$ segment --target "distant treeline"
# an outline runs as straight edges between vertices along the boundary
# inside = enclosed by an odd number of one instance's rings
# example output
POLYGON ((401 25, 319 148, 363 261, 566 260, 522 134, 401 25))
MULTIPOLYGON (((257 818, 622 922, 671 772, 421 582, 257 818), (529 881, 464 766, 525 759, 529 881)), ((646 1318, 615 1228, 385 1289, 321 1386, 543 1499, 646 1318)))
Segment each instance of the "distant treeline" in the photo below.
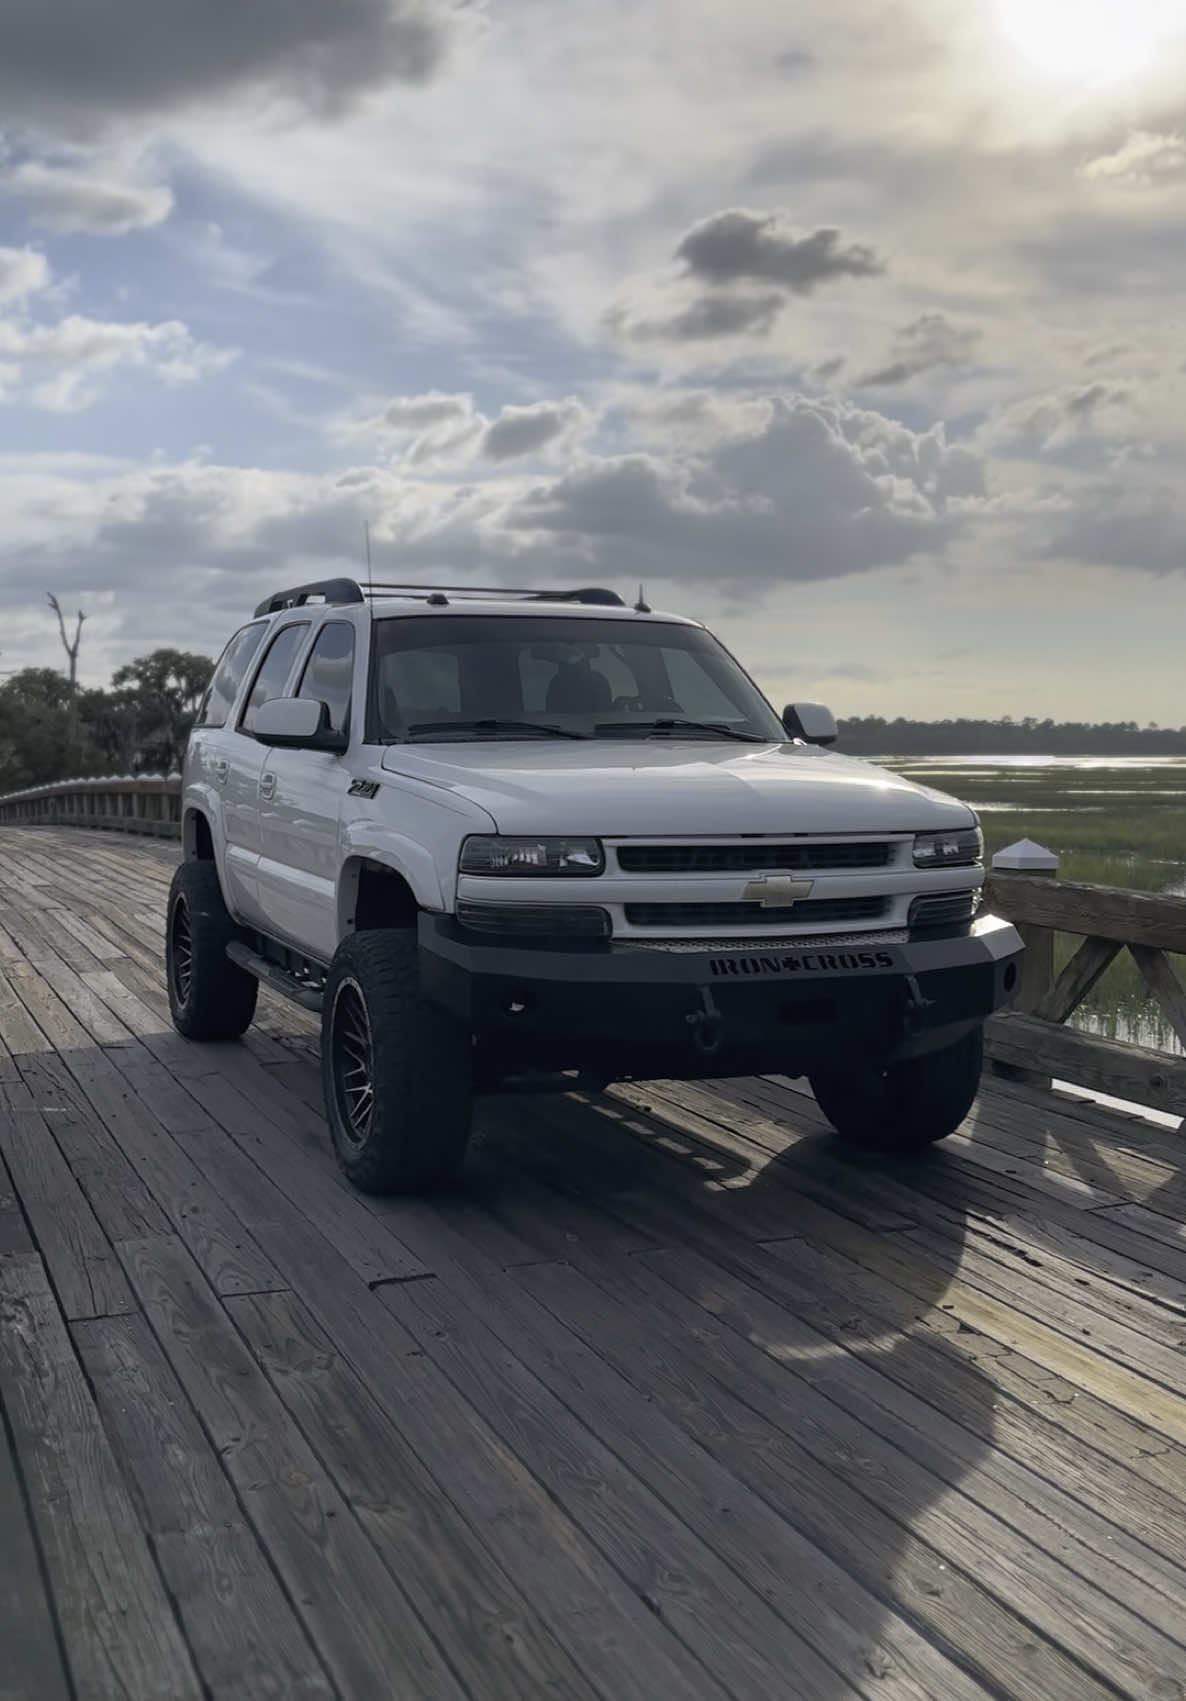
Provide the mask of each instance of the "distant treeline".
POLYGON ((1141 728, 1136 722, 1100 723, 1059 722, 1029 718, 1015 720, 1008 716, 995 720, 959 719, 928 722, 901 718, 861 717, 840 721, 839 751, 862 756, 1008 755, 1021 754, 1065 756, 1186 756, 1186 728, 1172 729, 1149 725, 1141 728))

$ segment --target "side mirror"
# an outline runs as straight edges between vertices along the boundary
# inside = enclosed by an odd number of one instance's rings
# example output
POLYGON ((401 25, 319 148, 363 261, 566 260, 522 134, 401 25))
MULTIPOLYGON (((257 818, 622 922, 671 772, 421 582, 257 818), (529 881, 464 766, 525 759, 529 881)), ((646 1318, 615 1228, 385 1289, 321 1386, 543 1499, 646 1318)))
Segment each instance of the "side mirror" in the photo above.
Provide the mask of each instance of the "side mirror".
POLYGON ((348 736, 343 732, 335 731, 330 724, 328 706, 323 702, 302 698, 282 697, 268 700, 256 711, 253 732, 258 741, 270 747, 319 750, 334 753, 343 753, 348 747, 348 736))
POLYGON ((809 703, 800 703, 787 706, 783 714, 783 724, 790 737, 821 746, 827 746, 835 743, 838 737, 838 728, 832 712, 824 705, 809 703))

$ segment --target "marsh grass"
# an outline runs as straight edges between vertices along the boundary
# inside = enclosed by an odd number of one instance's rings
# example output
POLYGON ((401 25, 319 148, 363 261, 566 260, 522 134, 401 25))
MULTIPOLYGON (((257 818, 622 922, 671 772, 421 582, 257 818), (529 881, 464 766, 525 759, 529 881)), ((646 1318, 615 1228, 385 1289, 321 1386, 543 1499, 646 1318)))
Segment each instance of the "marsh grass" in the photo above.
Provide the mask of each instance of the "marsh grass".
MULTIPOLYGON (((1186 761, 1098 765, 1089 762, 1017 767, 971 758, 964 761, 891 761, 886 764, 907 777, 958 796, 981 811, 988 856, 1021 838, 1031 838, 1059 854, 1061 878, 1155 892, 1186 894, 1186 761)), ((1123 952, 1072 1020, 1072 1026, 1174 1052, 1184 1050, 1154 1000, 1148 998, 1132 958, 1123 952)), ((1078 938, 1061 934, 1056 943, 1056 967, 1060 969, 1078 946, 1078 938)), ((1179 978, 1186 980, 1186 958, 1176 958, 1179 978)))

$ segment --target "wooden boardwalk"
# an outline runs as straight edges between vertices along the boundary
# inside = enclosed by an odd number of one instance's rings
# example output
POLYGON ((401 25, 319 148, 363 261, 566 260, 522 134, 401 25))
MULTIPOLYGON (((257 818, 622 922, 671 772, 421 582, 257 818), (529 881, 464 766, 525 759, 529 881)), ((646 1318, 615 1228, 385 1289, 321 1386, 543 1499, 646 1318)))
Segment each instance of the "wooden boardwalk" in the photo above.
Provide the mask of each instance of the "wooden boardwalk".
POLYGON ((465 1187, 433 1202, 365 1201, 339 1181, 323 1130, 311 1019, 268 998, 244 1045, 189 1047, 170 1031, 161 983, 162 912, 174 851, 80 832, 0 830, 0 1690, 3 1701, 321 1698, 470 1701, 968 1701, 1186 1698, 1186 1187, 1177 1135, 1014 1086, 993 1085, 961 1138, 910 1167, 839 1158, 809 1097, 777 1080, 616 1090, 602 1099, 501 1099, 486 1105, 465 1187))

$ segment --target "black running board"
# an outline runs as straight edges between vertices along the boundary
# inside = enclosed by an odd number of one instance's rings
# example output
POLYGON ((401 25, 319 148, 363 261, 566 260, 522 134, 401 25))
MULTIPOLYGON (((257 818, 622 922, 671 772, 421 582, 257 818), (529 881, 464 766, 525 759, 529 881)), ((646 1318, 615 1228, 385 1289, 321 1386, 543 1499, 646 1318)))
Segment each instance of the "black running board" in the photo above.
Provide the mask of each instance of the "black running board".
POLYGON ((231 941, 226 947, 227 957, 267 986, 313 1013, 320 1013, 323 1006, 323 993, 310 987, 283 969, 269 961, 239 941, 231 941))

